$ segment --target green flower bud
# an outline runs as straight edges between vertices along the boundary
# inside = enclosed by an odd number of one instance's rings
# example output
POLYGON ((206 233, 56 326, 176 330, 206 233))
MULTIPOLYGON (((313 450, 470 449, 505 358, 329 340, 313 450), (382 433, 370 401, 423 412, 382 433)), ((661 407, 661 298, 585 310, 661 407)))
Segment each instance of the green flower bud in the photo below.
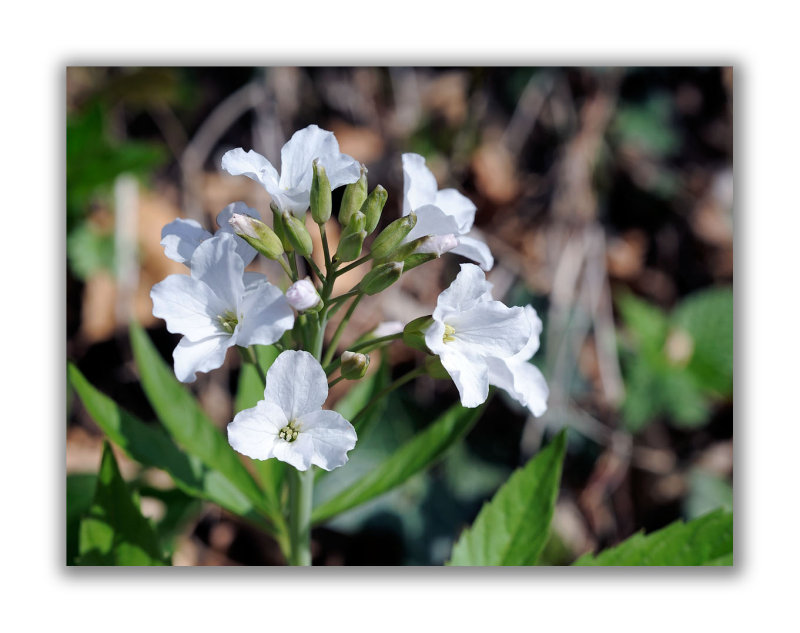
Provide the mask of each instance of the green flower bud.
POLYGON ((357 181, 348 185, 345 189, 340 206, 339 217, 339 221, 342 226, 347 226, 353 213, 359 210, 367 197, 367 169, 363 164, 361 167, 361 175, 357 181))
POLYGON ((312 217, 317 224, 324 224, 330 218, 332 209, 331 192, 331 186, 324 167, 318 164, 318 158, 312 162, 313 176, 310 194, 310 205, 312 217))
POLYGON ((335 255, 335 259, 340 262, 348 262, 359 258, 362 250, 364 241, 367 235, 366 231, 362 230, 355 233, 345 231, 340 241, 335 255))
POLYGON ((361 212, 366 216, 366 224, 365 229, 369 235, 375 230, 380 220, 381 214, 388 197, 388 193, 381 185, 377 185, 369 195, 361 207, 361 212))
POLYGON ((243 239, 260 253, 269 259, 277 259, 283 254, 284 250, 281 241, 271 228, 259 220, 243 214, 234 213, 229 221, 235 233, 243 239))
POLYGON ((384 260, 401 244, 403 240, 415 226, 417 218, 413 212, 408 215, 400 218, 394 221, 385 228, 374 240, 371 247, 371 255, 376 260, 384 260))
POLYGON ((449 379, 450 375, 442 364, 439 356, 431 355, 425 358, 424 364, 428 375, 435 379, 449 379))
POLYGON ((404 271, 410 270, 435 259, 437 259, 437 255, 434 253, 414 253, 403 260, 404 264, 404 271))
POLYGON ((285 252, 289 253, 293 251, 294 249, 287 237, 283 225, 281 213, 275 202, 270 202, 270 208, 273 214, 273 230, 281 241, 285 252))
POLYGON ((346 227, 344 232, 356 233, 360 231, 365 230, 366 222, 366 216, 361 211, 357 211, 351 215, 350 220, 346 227))
POLYGON ((414 349, 430 353, 425 340, 425 334, 428 329, 434 322, 432 316, 428 315, 416 319, 405 325, 403 332, 403 340, 406 345, 414 349))
POLYGON ((399 279, 403 271, 403 262, 388 262, 377 266, 370 271, 362 280, 359 285, 359 289, 367 295, 373 295, 380 292, 394 283, 399 279))
POLYGON ((348 380, 358 380, 364 377, 368 369, 370 361, 370 357, 364 354, 345 351, 341 356, 341 375, 348 380))
POLYGON ((420 246, 429 240, 429 236, 424 236, 407 243, 402 243, 397 247, 391 251, 388 257, 384 258, 384 260, 398 261, 403 261, 405 260, 415 253, 420 246))
POLYGON ((310 257, 313 247, 311 236, 305 226, 304 222, 296 217, 288 211, 283 213, 281 217, 285 234, 291 244, 298 253, 305 257, 310 257))

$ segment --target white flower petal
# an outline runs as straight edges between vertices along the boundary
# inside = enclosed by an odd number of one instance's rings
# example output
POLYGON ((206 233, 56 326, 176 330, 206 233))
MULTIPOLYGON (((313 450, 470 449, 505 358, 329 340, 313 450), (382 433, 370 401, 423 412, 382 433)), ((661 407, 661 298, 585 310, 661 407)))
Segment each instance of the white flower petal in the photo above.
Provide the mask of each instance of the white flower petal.
POLYGON ((225 153, 222 158, 221 167, 231 175, 244 175, 260 183, 272 195, 279 190, 277 171, 266 158, 252 150, 245 153, 243 148, 236 148, 225 153))
POLYGON ((195 372, 208 372, 221 366, 224 362, 227 350, 233 343, 232 338, 225 334, 220 334, 193 342, 186 337, 183 337, 173 352, 174 370, 177 378, 182 382, 186 383, 195 381, 195 372))
POLYGON ((537 367, 526 361, 518 361, 489 358, 487 362, 489 373, 489 383, 504 390, 514 399, 529 410, 536 417, 543 415, 547 408, 547 401, 549 390, 543 375, 537 367))
POLYGON ((238 314, 239 306, 244 290, 243 274, 244 270, 244 263, 241 257, 236 253, 236 238, 233 234, 220 233, 205 241, 195 250, 190 263, 192 277, 206 284, 225 304, 227 309, 232 310, 238 314))
POLYGON ((286 292, 286 297, 290 305, 298 311, 302 311, 307 310, 316 306, 321 302, 321 298, 314 285, 308 277, 297 281, 288 288, 286 292))
POLYGON ((309 436, 313 443, 313 452, 312 463, 328 471, 343 465, 348 461, 347 452, 355 447, 357 439, 354 427, 337 412, 328 410, 318 410, 302 416, 299 420, 301 430, 299 436, 309 436))
POLYGON ((530 338, 530 325, 521 307, 508 307, 499 301, 481 302, 463 313, 449 315, 444 322, 455 330, 452 336, 455 340, 450 345, 468 348, 478 354, 503 358, 511 357, 521 351, 530 338))
POLYGON ((149 294, 153 303, 153 315, 166 321, 167 330, 172 333, 180 333, 194 342, 223 332, 216 317, 226 310, 225 304, 214 294, 210 288, 201 282, 187 275, 169 275, 165 280, 154 285, 149 294))
POLYGON ((488 370, 482 357, 458 350, 460 351, 447 351, 439 355, 443 366, 449 373, 459 392, 462 407, 473 408, 485 402, 488 396, 489 383, 488 378, 488 370))
POLYGON ((527 361, 538 351, 540 344, 539 338, 543 328, 542 322, 538 316, 535 309, 532 306, 528 305, 524 307, 525 316, 530 326, 530 331, 529 338, 525 346, 513 358, 513 360, 522 361, 527 361))
POLYGON ((406 242, 429 235, 437 235, 458 234, 458 227, 456 221, 453 217, 448 215, 436 206, 428 204, 416 209, 417 222, 404 241, 406 242))
POLYGON ((236 330, 238 344, 244 347, 255 344, 267 345, 275 342, 288 330, 294 326, 294 312, 280 289, 272 285, 262 276, 262 281, 250 286, 243 296, 241 303, 241 318, 236 330))
POLYGON ((462 236, 457 237, 459 244, 450 251, 455 254, 461 255, 478 263, 481 268, 485 271, 491 270, 494 263, 494 259, 488 246, 483 242, 477 239, 467 236, 462 236))
POLYGON ((163 227, 161 235, 161 244, 164 248, 165 254, 169 259, 182 263, 188 263, 192 255, 199 244, 212 236, 210 232, 206 231, 197 221, 189 219, 179 218, 163 227))
MULTIPOLYGON (((434 204, 438 188, 435 177, 425 164, 425 159, 420 155, 412 153, 404 153, 402 157, 404 180, 403 216, 425 205, 434 204)), ((445 232, 455 232, 451 230, 445 232)))
POLYGON ((296 440, 292 442, 288 442, 280 439, 276 442, 273 448, 273 453, 276 458, 293 466, 298 470, 305 471, 311 466, 314 455, 314 447, 312 439, 309 435, 299 432, 296 440))
POLYGON ((485 279, 485 275, 481 269, 473 264, 461 264, 459 273, 451 285, 440 294, 437 301, 437 306, 433 314, 434 318, 439 320, 452 313, 460 313, 470 309, 479 303, 493 300, 491 294, 492 284, 485 279))
POLYGON ((257 403, 255 407, 239 412, 227 427, 229 444, 238 452, 254 459, 265 460, 274 456, 273 449, 276 443, 284 441, 278 438, 278 433, 288 422, 284 413, 277 405, 266 402, 262 400, 257 403))
POLYGON ((319 362, 307 351, 293 351, 289 350, 281 353, 266 373, 265 400, 278 404, 285 412, 289 420, 295 420, 307 413, 320 409, 327 398, 328 392, 327 378, 319 362))
POLYGON ((459 228, 458 233, 463 234, 467 233, 472 227, 476 211, 476 207, 471 200, 459 192, 455 189, 450 188, 437 191, 433 204, 455 219, 459 228))
POLYGON ((217 216, 216 221, 219 227, 218 233, 229 233, 234 235, 236 243, 236 251, 242 259, 245 266, 249 265, 257 255, 257 251, 244 240, 236 234, 230 220, 234 214, 246 215, 261 221, 261 214, 255 209, 248 207, 244 202, 235 202, 225 207, 217 216))
POLYGON ((267 282, 267 278, 263 274, 255 272, 249 271, 245 271, 243 274, 243 280, 245 288, 245 293, 261 283, 267 282))

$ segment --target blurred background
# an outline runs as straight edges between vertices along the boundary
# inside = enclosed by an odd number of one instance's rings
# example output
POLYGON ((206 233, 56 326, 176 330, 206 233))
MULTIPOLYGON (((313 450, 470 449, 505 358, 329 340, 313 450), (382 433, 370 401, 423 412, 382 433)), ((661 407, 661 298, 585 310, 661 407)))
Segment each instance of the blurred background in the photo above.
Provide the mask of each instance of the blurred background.
MULTIPOLYGON (((66 197, 67 355, 93 384, 143 420, 156 420, 139 384, 126 333, 131 318, 144 325, 168 362, 177 341, 151 313, 150 288, 169 274, 186 272, 184 266, 166 259, 159 244, 162 226, 178 217, 194 218, 213 232, 218 211, 241 199, 270 221, 268 194, 254 182, 220 172, 220 158, 230 148, 254 149, 278 165, 280 149, 294 131, 312 123, 334 132, 342 150, 368 166, 370 188, 381 183, 390 192, 381 227, 400 215, 403 191, 401 153, 422 153, 442 188, 455 186, 477 205, 475 226, 495 255, 494 296, 510 305, 533 304, 544 323, 541 347, 533 360, 545 374, 551 391, 548 412, 538 420, 497 392, 479 423, 437 466, 390 493, 313 531, 314 564, 441 565, 459 534, 515 468, 527 461, 553 432, 567 426, 570 441, 552 534, 540 564, 569 564, 583 552, 608 547, 640 530, 650 531, 733 503, 733 270, 732 72, 731 68, 71 68, 67 70, 67 193, 66 197)), ((117 452, 126 479, 140 492, 143 511, 170 542, 176 565, 281 565, 278 546, 235 517, 183 495, 162 471, 144 470, 117 452)), ((459 398, 452 382, 421 379, 394 393, 385 416, 361 442, 348 466, 323 479, 315 492, 322 500, 374 466, 459 398)), ((392 289, 362 302, 344 336, 345 343, 383 321, 408 321, 431 312, 437 296, 458 273, 459 257, 447 256, 407 273, 392 289)), ((74 553, 76 523, 91 499, 102 449, 102 435, 73 394, 67 390, 67 558, 74 553)), ((200 376, 190 387, 222 430, 231 419, 240 360, 232 352, 222 369, 200 376)), ((394 344, 384 361, 397 377, 422 360, 415 352, 394 344)), ((256 265, 275 283, 282 283, 282 273, 260 257, 256 265)), ((341 282, 347 291, 367 269, 361 266, 341 282)), ((346 381, 332 390, 329 406, 348 389, 346 381)))

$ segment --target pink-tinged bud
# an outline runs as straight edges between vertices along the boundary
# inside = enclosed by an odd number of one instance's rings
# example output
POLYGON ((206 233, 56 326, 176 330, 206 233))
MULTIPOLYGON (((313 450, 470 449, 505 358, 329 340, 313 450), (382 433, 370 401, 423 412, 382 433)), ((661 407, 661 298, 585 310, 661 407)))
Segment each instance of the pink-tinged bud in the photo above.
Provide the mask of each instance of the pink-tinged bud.
POLYGON ((230 219, 229 222, 236 233, 242 236, 247 236, 254 239, 258 239, 259 237, 255 230, 253 219, 249 216, 242 214, 234 213, 230 219))
POLYGON ((307 277, 292 284, 286 292, 286 297, 290 305, 298 311, 304 311, 312 309, 320 304, 321 299, 313 283, 307 277))
POLYGON ((457 237, 453 234, 447 234, 443 235, 432 235, 416 249, 415 254, 426 254, 431 253, 436 255, 437 257, 457 247, 459 243, 457 237))

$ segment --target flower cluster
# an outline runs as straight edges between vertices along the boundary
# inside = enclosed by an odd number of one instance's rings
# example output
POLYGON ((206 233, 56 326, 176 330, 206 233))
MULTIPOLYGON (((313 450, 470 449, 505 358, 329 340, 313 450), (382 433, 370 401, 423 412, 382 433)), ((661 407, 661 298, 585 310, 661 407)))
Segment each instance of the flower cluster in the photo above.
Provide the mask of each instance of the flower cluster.
POLYGON ((491 285, 484 277, 494 264, 490 250, 472 231, 476 208, 469 199, 454 189, 440 189, 421 155, 402 155, 404 182, 402 215, 373 237, 364 256, 365 241, 378 227, 388 193, 379 185, 369 192, 366 167, 341 151, 333 134, 313 125, 295 133, 282 149, 280 172, 262 155, 239 148, 224 153, 221 167, 233 176, 243 175, 259 183, 271 195, 272 226, 267 225, 258 211, 239 201, 229 205, 217 217, 218 230, 213 234, 194 220, 178 219, 164 227, 161 240, 166 256, 187 266, 189 275, 171 275, 152 288, 153 314, 165 320, 169 331, 183 335, 173 353, 175 375, 184 383, 223 365, 229 347, 241 347, 245 357, 254 360, 253 345, 275 345, 281 352, 264 376, 264 397, 255 407, 239 412, 228 426, 228 440, 235 450, 254 459, 280 458, 302 472, 314 465, 329 470, 345 464, 356 442, 356 428, 336 412, 321 409, 328 395, 328 375, 339 369, 338 380, 360 380, 369 368, 369 351, 409 336, 409 327, 396 322, 384 323, 362 337, 359 344, 333 360, 341 331, 361 298, 385 290, 405 272, 451 251, 479 264, 464 264, 454 283, 440 295, 434 312, 417 331, 420 348, 440 359, 442 368, 454 379, 463 405, 472 408, 487 400, 490 384, 502 389, 537 416, 546 409, 547 388, 541 373, 528 361, 537 349, 542 325, 532 307, 509 307, 491 298, 491 285), (244 270, 260 254, 281 264, 290 281, 285 293, 261 274, 244 270), (353 289, 332 297, 336 277, 369 260, 373 267, 353 289), (329 247, 325 226, 332 215, 332 190, 344 187, 338 218, 342 231, 335 249, 329 247), (311 256, 315 246, 306 224, 307 211, 319 228, 324 254, 324 271, 311 256), (352 297, 352 304, 324 350, 328 319, 352 297))

